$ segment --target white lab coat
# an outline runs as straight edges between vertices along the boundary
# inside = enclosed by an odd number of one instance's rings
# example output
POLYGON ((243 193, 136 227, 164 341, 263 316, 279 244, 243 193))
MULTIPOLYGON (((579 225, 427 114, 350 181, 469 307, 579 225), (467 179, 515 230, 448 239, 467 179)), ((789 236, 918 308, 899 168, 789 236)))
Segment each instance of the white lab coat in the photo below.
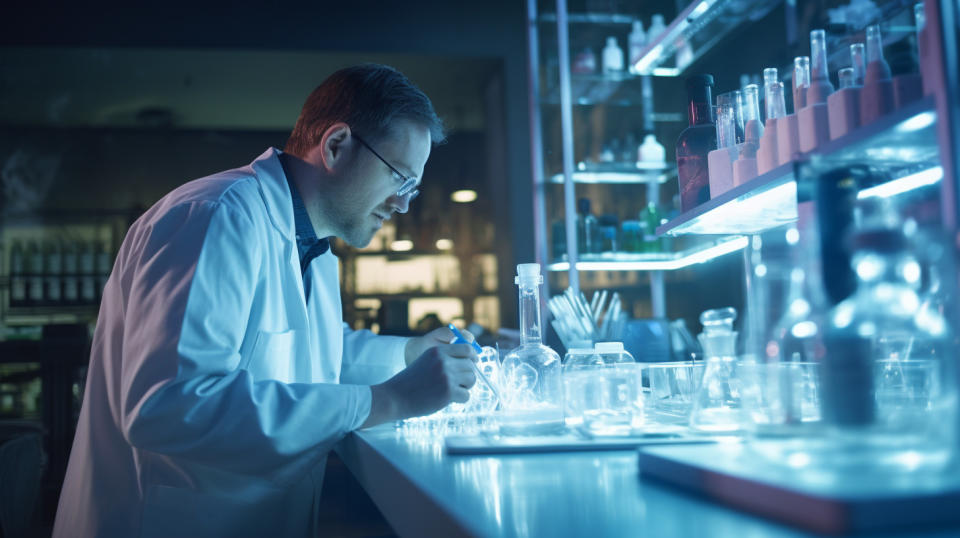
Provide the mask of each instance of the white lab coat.
POLYGON ((105 289, 92 348, 85 395, 53 532, 56 537, 310 536, 322 533, 315 520, 327 451, 348 432, 362 424, 370 411, 370 384, 381 382, 402 369, 404 338, 375 336, 368 331, 351 331, 342 324, 337 258, 329 251, 311 262, 311 296, 305 300, 295 239, 292 200, 276 149, 269 149, 249 166, 192 181, 166 195, 130 228, 105 289))

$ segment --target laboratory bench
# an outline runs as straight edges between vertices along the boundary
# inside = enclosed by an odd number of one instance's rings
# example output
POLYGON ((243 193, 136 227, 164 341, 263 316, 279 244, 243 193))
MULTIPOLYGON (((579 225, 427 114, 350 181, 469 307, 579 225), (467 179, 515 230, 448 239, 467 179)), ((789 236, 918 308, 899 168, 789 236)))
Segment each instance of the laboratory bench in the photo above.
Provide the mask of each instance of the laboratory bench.
MULTIPOLYGON (((637 449, 472 455, 448 455, 442 438, 426 439, 412 438, 390 424, 350 433, 336 448, 342 460, 374 501, 395 532, 401 536, 606 536, 780 538, 818 535, 728 507, 641 474, 637 449)), ((959 536, 960 528, 953 526, 920 533, 916 528, 889 536, 959 536)))

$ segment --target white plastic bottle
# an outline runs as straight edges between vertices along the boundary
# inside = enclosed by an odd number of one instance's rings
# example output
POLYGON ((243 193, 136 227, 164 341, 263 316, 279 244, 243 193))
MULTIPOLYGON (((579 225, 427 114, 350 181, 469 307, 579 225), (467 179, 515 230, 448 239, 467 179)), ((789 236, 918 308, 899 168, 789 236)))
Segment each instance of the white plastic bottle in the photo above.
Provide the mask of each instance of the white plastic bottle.
POLYGON ((606 45, 603 50, 602 59, 603 73, 618 73, 624 70, 624 55, 623 51, 618 45, 615 37, 611 36, 607 38, 606 45))
POLYGON ((663 33, 666 29, 664 18, 662 14, 657 13, 652 16, 651 24, 647 36, 649 42, 653 41, 663 33))
POLYGON ((629 65, 629 72, 635 72, 634 67, 638 61, 646 43, 646 34, 644 30, 642 21, 636 20, 632 24, 632 29, 628 37, 629 65))
POLYGON ((638 147, 638 162, 643 163, 644 167, 651 166, 661 166, 665 164, 665 159, 666 155, 664 146, 657 141, 655 135, 651 134, 647 134, 644 139, 643 143, 638 147))

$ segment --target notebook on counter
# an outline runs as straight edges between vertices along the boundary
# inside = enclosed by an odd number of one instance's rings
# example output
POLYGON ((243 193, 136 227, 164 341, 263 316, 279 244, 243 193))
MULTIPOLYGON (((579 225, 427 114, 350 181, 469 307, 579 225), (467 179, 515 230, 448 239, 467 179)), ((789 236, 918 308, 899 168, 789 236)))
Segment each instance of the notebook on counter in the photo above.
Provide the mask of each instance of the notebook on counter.
POLYGON ((711 445, 642 447, 639 451, 639 473, 700 494, 728 505, 820 533, 835 534, 870 531, 935 529, 944 525, 960 530, 960 468, 922 475, 908 473, 886 476, 870 473, 853 474, 766 461, 744 444, 719 443, 711 445))

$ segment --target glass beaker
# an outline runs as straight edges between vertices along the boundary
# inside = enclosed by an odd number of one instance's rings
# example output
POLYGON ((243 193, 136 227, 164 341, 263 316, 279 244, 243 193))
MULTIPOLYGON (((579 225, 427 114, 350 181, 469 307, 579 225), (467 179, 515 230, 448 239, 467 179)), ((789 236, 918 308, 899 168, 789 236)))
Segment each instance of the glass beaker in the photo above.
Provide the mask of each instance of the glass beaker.
POLYGON ((704 351, 705 367, 703 378, 693 403, 690 418, 690 427, 694 430, 707 433, 733 433, 741 430, 741 383, 737 373, 737 357, 735 351, 737 332, 732 330, 733 322, 736 317, 735 309, 728 307, 704 311, 699 318, 705 329, 698 337, 704 351))
POLYGON ((542 343, 541 335, 540 288, 543 281, 538 263, 517 265, 518 275, 515 280, 519 289, 519 306, 521 337, 521 345, 512 350, 504 357, 502 365, 502 382, 503 412, 501 416, 501 432, 505 434, 529 434, 554 433, 562 430, 564 425, 563 402, 563 387, 560 357, 555 351, 542 343))
POLYGON ((670 362, 649 363, 644 365, 650 391, 646 404, 649 416, 653 422, 664 424, 688 424, 694 400, 699 389, 704 370, 704 361, 674 361, 670 362))

